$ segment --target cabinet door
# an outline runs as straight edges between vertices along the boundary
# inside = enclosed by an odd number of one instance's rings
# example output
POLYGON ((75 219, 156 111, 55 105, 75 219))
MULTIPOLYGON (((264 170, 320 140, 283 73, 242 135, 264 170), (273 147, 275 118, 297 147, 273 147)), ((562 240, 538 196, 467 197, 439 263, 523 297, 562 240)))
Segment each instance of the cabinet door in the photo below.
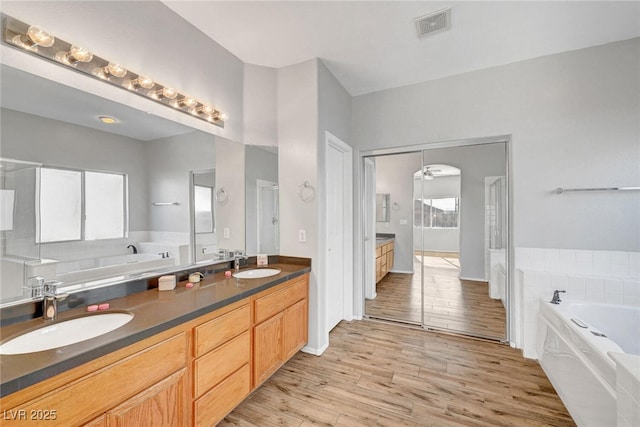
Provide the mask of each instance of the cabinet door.
POLYGON ((254 330, 254 359, 253 361, 255 386, 261 383, 271 375, 283 362, 282 345, 282 324, 283 312, 275 316, 256 326, 254 330))
POLYGON ((141 393, 129 399, 117 407, 107 412, 109 426, 126 427, 136 427, 147 426, 151 427, 164 426, 182 426, 187 424, 187 417, 185 393, 186 368, 185 367, 141 393))
POLYGON ((307 300, 305 299, 286 309, 283 314, 282 326, 283 336, 283 346, 284 360, 287 360, 291 357, 301 348, 306 344, 308 330, 307 325, 308 321, 307 308, 307 300))
POLYGON ((391 271, 393 267, 394 259, 394 251, 392 250, 388 252, 386 256, 387 256, 387 271, 391 271))
POLYGON ((83 425, 82 427, 107 427, 106 415, 103 415, 83 425))
POLYGON ((377 257, 376 260, 376 282, 380 281, 382 278, 382 262, 381 257, 377 257))

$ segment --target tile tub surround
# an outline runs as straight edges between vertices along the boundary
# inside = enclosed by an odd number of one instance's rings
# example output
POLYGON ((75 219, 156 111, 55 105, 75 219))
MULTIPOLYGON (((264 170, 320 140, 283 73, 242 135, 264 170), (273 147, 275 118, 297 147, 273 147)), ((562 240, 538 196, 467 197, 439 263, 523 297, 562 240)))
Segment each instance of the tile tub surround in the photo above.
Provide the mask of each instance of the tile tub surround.
MULTIPOLYGON (((310 259, 281 257, 270 266, 283 270, 277 275, 262 279, 245 280, 225 277, 224 270, 208 276, 192 288, 185 288, 186 281, 181 281, 173 291, 160 292, 156 289, 151 289, 109 301, 111 310, 132 312, 135 318, 122 327, 107 334, 85 341, 60 348, 29 354, 0 356, 0 395, 5 396, 43 380, 122 348, 183 323, 309 272, 310 268, 310 259)), ((14 324, 0 329, 0 336, 7 339, 43 325, 41 318, 14 324)), ((86 314, 86 309, 82 307, 60 313, 58 321, 86 314)))
POLYGON ((566 294, 560 296, 564 300, 619 304, 640 306, 640 252, 633 252, 517 247, 515 251, 515 260, 514 289, 516 325, 516 346, 522 348, 524 357, 536 359, 536 343, 538 302, 541 298, 550 300, 554 289, 567 290, 566 294))

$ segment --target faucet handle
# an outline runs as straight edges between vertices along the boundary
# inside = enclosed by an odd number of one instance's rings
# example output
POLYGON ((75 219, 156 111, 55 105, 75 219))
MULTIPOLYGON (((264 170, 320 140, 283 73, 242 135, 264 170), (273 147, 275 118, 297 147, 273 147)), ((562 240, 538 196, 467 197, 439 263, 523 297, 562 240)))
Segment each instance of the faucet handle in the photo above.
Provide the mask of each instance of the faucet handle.
POLYGON ((32 277, 28 277, 27 280, 26 285, 23 286, 23 294, 32 298, 41 298, 44 286, 45 281, 44 277, 40 276, 36 276, 32 277))
POLYGON ((48 296, 56 296, 57 294, 57 290, 58 286, 62 284, 63 282, 55 280, 51 280, 49 281, 45 281, 43 285, 43 295, 48 296))

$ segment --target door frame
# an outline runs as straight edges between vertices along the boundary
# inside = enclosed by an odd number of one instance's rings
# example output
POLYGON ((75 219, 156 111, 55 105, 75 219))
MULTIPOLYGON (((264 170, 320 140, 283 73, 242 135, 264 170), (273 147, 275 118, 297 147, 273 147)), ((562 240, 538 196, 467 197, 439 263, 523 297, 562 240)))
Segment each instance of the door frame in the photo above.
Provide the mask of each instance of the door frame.
MULTIPOLYGON (((433 149, 449 148, 500 143, 505 143, 506 189, 507 216, 506 220, 508 233, 507 240, 507 255, 506 260, 507 284, 505 292, 506 309, 506 333, 502 342, 511 344, 513 346, 517 345, 518 332, 523 326, 519 320, 521 308, 516 304, 521 298, 515 285, 513 231, 513 188, 512 181, 513 177, 512 170, 512 142, 511 135, 497 135, 495 136, 481 137, 452 140, 437 141, 413 145, 360 151, 358 164, 359 170, 359 178, 361 182, 360 190, 361 194, 358 198, 358 212, 361 223, 365 224, 364 163, 365 158, 385 155, 400 154, 433 149)), ((354 311, 365 316, 364 279, 366 275, 366 265, 363 254, 365 254, 364 225, 356 237, 358 243, 357 248, 361 262, 359 267, 360 271, 360 279, 354 285, 354 294, 360 296, 355 302, 354 311)))
MULTIPOLYGON (((342 153, 342 172, 344 185, 343 202, 343 215, 344 237, 342 250, 344 263, 343 268, 343 320, 353 320, 354 304, 353 291, 354 287, 353 276, 353 207, 353 148, 328 131, 325 131, 324 159, 326 163, 328 149, 332 148, 342 153)), ((324 260, 324 284, 335 275, 332 266, 327 263, 327 246, 328 234, 326 214, 328 194, 325 195, 320 217, 323 229, 324 238, 320 239, 321 243, 321 250, 324 260)), ((326 291, 325 296, 325 325, 329 333, 327 313, 331 295, 326 291)), ((323 171, 323 186, 327 190, 328 172, 326 165, 323 171)))

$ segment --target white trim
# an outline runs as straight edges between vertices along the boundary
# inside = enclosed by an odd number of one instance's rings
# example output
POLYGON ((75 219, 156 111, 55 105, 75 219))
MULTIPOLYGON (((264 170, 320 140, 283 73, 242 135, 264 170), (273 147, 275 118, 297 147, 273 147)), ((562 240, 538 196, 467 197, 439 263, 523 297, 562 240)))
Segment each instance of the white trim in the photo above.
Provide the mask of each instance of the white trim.
POLYGON ((321 356, 328 347, 329 346, 328 342, 323 345, 323 346, 319 348, 315 348, 307 346, 304 347, 300 350, 305 353, 310 354, 317 356, 321 356))
MULTIPOLYGON (((353 292, 354 288, 353 279, 353 241, 351 237, 353 234, 353 148, 328 131, 325 131, 325 144, 323 148, 325 152, 324 158, 326 162, 326 151, 329 146, 343 153, 343 162, 342 166, 345 191, 343 196, 344 245, 342 249, 344 257, 343 282, 344 283, 343 304, 343 320, 349 320, 353 319, 353 292)), ((323 278, 326 280, 332 276, 331 266, 325 264, 322 268, 325 273, 323 278)), ((323 222, 325 222, 324 231, 324 237, 323 241, 327 242, 327 235, 326 218, 321 217, 323 222)), ((327 169, 325 166, 323 180, 325 189, 327 188, 326 183, 328 178, 327 173, 327 169)), ((327 299, 329 295, 325 295, 325 304, 330 303, 327 299)), ((326 252, 326 246, 321 250, 326 252)), ((325 314, 327 309, 328 305, 325 305, 325 314)), ((323 258, 326 264, 326 255, 323 258)))
POLYGON ((391 273, 408 274, 415 274, 415 271, 413 270, 409 271, 401 270, 392 270, 388 271, 391 273))
POLYGON ((475 278, 465 277, 459 276, 459 279, 462 280, 472 281, 483 282, 487 282, 489 281, 485 278, 475 278))

